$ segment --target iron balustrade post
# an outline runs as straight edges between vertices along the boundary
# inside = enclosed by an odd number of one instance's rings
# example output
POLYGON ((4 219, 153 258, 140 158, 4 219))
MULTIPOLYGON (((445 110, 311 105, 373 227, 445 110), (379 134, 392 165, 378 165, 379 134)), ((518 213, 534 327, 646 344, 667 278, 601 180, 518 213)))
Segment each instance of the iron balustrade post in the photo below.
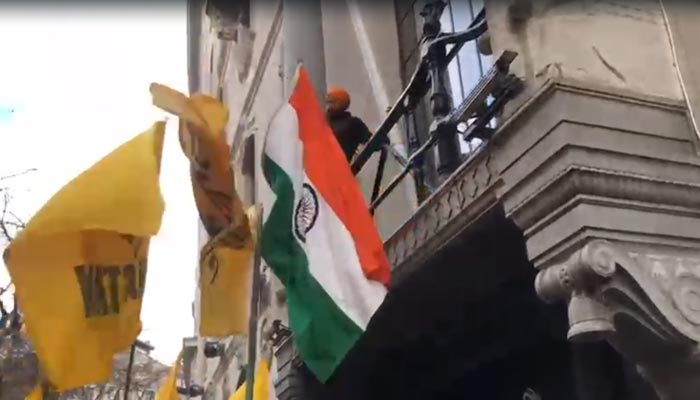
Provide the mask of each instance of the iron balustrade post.
MULTIPOLYGON (((379 159, 376 173, 371 196, 371 204, 377 199, 381 189, 381 184, 384 173, 384 168, 387 160, 387 156, 388 152, 386 147, 383 147, 380 152, 380 157, 379 159)), ((371 214, 374 214, 374 209, 370 209, 371 214)))
POLYGON ((443 0, 432 0, 427 2, 420 14, 423 18, 423 50, 424 58, 427 62, 431 87, 430 103, 433 120, 430 129, 430 136, 437 136, 437 170, 440 181, 444 180, 460 164, 460 151, 456 127, 448 123, 447 118, 453 106, 451 97, 447 90, 445 83, 445 76, 447 64, 447 52, 445 43, 436 40, 441 33, 440 17, 446 5, 443 0))

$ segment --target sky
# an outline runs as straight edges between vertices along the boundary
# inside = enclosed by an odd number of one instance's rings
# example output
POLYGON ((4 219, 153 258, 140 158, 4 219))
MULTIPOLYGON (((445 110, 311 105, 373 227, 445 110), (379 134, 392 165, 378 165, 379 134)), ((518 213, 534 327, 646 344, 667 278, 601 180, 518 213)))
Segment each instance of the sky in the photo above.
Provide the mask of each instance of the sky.
MULTIPOLYGON (((83 2, 71 7, 40 2, 41 8, 26 9, 14 1, 11 7, 0 3, 0 176, 35 167, 35 172, 2 183, 11 186, 13 197, 10 209, 26 220, 65 183, 121 144, 166 117, 165 113, 151 105, 149 83, 158 82, 187 93, 187 65, 186 12, 184 1, 171 1, 160 5, 136 6, 131 2, 120 8, 113 6, 88 6, 83 2)), ((161 173, 161 188, 166 205, 161 231, 151 242, 145 297, 142 308, 143 331, 140 338, 151 342, 156 347, 152 354, 161 361, 170 364, 175 360, 182 344, 182 338, 193 335, 192 303, 195 289, 195 268, 197 261, 197 215, 190 184, 188 162, 178 146, 176 118, 170 116, 167 127, 161 173)), ((0 269, 0 286, 9 281, 4 265, 0 269)))

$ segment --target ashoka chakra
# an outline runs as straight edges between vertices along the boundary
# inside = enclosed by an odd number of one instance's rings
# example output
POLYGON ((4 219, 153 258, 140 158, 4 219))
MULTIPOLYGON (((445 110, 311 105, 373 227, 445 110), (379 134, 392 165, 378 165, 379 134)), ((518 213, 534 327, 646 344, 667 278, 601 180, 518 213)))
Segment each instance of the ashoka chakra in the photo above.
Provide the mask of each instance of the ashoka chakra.
POLYGON ((297 237, 301 242, 305 242, 306 235, 313 227, 316 221, 319 211, 318 207, 319 205, 318 198, 313 188, 309 184, 303 183, 301 197, 296 208, 294 218, 294 231, 297 237))

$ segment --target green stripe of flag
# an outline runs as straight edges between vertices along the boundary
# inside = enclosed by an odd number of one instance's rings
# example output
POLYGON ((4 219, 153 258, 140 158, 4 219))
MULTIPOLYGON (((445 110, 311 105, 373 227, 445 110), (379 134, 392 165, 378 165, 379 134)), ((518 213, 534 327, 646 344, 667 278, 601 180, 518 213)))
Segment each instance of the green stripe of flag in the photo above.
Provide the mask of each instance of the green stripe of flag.
MULTIPOLYGON (((324 382, 328 379, 364 331, 344 314, 309 271, 309 261, 303 249, 294 236, 292 223, 294 211, 294 186, 288 174, 264 153, 263 158, 263 172, 266 180, 275 194, 276 199, 263 226, 260 245, 262 257, 285 286, 290 325, 299 354, 307 366, 320 381, 324 382)), ((326 268, 334 268, 329 264, 326 268)))

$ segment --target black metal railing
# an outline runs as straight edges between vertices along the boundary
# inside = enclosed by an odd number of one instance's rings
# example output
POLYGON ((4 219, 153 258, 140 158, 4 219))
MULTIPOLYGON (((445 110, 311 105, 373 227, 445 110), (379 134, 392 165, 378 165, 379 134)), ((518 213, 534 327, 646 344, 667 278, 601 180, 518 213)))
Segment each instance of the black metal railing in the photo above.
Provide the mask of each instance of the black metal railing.
POLYGON ((504 51, 491 68, 480 80, 460 105, 453 109, 451 97, 445 86, 444 77, 448 65, 465 43, 476 39, 488 30, 483 8, 465 31, 450 33, 441 32, 440 16, 446 4, 441 0, 429 0, 421 13, 423 20, 423 35, 421 39, 421 58, 408 84, 373 135, 351 163, 352 173, 357 174, 365 165, 375 151, 380 150, 379 161, 371 195, 370 210, 373 214, 376 209, 412 170, 422 185, 422 175, 425 152, 436 146, 437 170, 441 180, 446 179, 463 161, 459 148, 458 135, 468 142, 475 138, 487 140, 494 131, 487 125, 503 107, 522 87, 521 81, 509 72, 509 66, 518 54, 511 51, 504 51), (407 158, 400 155, 388 144, 387 135, 400 119, 413 111, 424 97, 430 93, 432 119, 428 139, 411 150, 407 158), (403 168, 382 191, 381 185, 389 152, 403 168), (458 125, 471 121, 463 133, 458 131, 458 125), (448 52, 447 45, 453 45, 448 52))

